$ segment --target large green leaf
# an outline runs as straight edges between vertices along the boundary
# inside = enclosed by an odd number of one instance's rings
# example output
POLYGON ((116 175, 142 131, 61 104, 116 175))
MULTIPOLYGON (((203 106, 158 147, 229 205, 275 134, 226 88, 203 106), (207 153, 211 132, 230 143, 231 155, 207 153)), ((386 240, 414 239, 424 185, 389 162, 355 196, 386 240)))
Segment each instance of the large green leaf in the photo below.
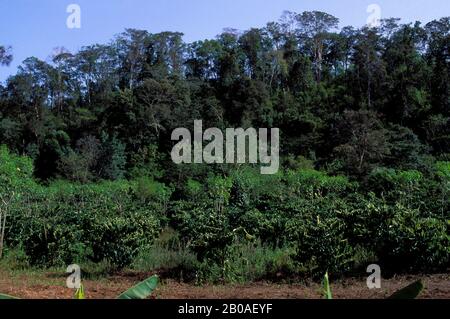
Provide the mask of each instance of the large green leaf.
POLYGON ((130 289, 121 294, 118 298, 119 299, 144 299, 151 295, 157 286, 158 282, 158 276, 155 275, 138 284, 130 289))
POLYGON ((424 286, 421 280, 418 281, 396 292, 391 296, 387 299, 414 299, 418 297, 423 290, 424 286))
POLYGON ((8 295, 4 294, 0 294, 0 300, 9 299, 18 299, 18 298, 8 295))

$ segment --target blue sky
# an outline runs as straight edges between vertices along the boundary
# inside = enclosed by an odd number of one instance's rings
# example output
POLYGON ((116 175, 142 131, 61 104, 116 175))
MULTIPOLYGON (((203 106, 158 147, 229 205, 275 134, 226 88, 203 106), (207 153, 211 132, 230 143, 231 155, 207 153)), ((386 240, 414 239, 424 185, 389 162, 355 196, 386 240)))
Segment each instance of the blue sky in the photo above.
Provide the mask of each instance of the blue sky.
POLYGON ((106 43, 115 35, 127 28, 145 29, 154 33, 162 31, 179 31, 185 34, 185 41, 191 41, 214 37, 226 27, 231 27, 242 30, 263 26, 268 22, 277 20, 284 10, 300 12, 310 10, 324 11, 334 15, 341 19, 341 26, 349 25, 358 26, 364 25, 369 14, 366 12, 368 5, 375 3, 381 7, 382 18, 399 17, 403 22, 420 21, 427 22, 450 14, 450 0, 445 0, 0 0, 0 44, 13 46, 14 62, 8 67, 0 67, 0 81, 4 81, 10 75, 15 73, 19 64, 27 57, 34 56, 46 60, 54 48, 63 46, 73 52, 85 45, 97 43, 106 43), (68 29, 65 24, 69 15, 66 11, 67 6, 73 3, 81 6, 81 29, 68 29))

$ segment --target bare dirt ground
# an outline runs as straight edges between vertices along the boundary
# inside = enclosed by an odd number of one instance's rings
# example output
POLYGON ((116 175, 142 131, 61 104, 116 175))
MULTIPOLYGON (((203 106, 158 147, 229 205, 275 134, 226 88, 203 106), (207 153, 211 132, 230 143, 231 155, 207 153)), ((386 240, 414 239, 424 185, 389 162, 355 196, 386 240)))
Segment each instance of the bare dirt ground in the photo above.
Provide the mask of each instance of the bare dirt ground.
MULTIPOLYGON (((321 298, 321 286, 315 283, 305 284, 277 284, 261 282, 247 285, 199 286, 181 283, 173 280, 162 280, 153 297, 159 299, 316 299, 321 298)), ((382 280, 382 289, 374 290, 368 289, 364 278, 347 279, 332 283, 333 294, 335 299, 383 299, 390 295, 397 290, 421 278, 425 284, 425 290, 421 297, 427 299, 450 299, 450 274, 440 275, 403 276, 382 280)), ((26 299, 72 299, 74 291, 65 287, 65 277, 60 274, 44 273, 9 273, 0 269, 0 292, 26 299)), ((152 274, 136 273, 124 273, 96 281, 89 280, 83 281, 87 299, 111 299, 152 274)))

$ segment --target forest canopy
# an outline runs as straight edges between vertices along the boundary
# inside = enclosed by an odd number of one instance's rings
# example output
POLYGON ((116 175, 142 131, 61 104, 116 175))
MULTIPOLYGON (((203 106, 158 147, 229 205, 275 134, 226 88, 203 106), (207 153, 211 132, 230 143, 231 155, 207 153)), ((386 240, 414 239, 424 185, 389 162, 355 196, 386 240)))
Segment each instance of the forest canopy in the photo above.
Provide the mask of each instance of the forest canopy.
MULTIPOLYGON (((185 43, 180 32, 165 32, 153 34, 143 30, 128 29, 108 43, 88 46, 75 53, 60 49, 49 64, 31 56, 23 62, 16 75, 10 77, 0 89, 0 141, 16 153, 29 155, 35 162, 37 177, 42 180, 61 178, 83 182, 105 179, 113 180, 132 176, 138 170, 144 169, 149 173, 161 164, 163 170, 172 170, 171 165, 164 161, 171 147, 170 134, 176 127, 191 127, 194 119, 201 119, 210 127, 276 127, 281 129, 281 152, 286 160, 301 157, 312 161, 316 167, 332 173, 343 173, 358 179, 365 179, 376 166, 406 169, 426 169, 435 159, 447 161, 450 140, 449 73, 449 17, 427 23, 401 24, 398 18, 383 20, 380 27, 356 29, 352 27, 337 28, 339 19, 322 11, 300 13, 285 12, 279 21, 245 31, 227 29, 215 39, 185 43)), ((5 64, 11 60, 10 50, 2 45, 0 49, 1 62, 5 64)))

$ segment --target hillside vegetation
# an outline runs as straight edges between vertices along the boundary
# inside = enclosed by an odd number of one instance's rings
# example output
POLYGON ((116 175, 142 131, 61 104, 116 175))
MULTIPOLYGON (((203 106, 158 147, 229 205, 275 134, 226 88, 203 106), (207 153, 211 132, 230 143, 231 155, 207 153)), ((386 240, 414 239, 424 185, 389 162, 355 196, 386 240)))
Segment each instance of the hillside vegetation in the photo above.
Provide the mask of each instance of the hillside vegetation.
MULTIPOLYGON (((167 32, 155 34, 130 28, 107 44, 88 46, 73 54, 62 49, 48 63, 32 57, 24 60, 17 73, 0 86, 0 155, 0 216, 6 217, 2 263, 20 267, 60 267, 79 262, 87 270, 108 272, 125 268, 147 271, 163 270, 170 276, 198 282, 240 282, 282 278, 321 278, 327 270, 334 276, 362 273, 371 262, 380 264, 384 273, 448 271, 450 251, 450 118, 449 71, 450 17, 426 23, 402 24, 396 19, 384 20, 379 28, 337 28, 339 19, 323 12, 285 13, 279 22, 268 23, 264 28, 241 31, 228 29, 214 39, 185 44, 181 33, 167 32), (278 174, 264 176, 253 165, 175 165, 170 158, 172 130, 181 127, 191 129, 195 119, 203 120, 205 127, 280 128, 282 168, 278 174)), ((0 46, 0 63, 10 63, 10 50, 0 46)))

